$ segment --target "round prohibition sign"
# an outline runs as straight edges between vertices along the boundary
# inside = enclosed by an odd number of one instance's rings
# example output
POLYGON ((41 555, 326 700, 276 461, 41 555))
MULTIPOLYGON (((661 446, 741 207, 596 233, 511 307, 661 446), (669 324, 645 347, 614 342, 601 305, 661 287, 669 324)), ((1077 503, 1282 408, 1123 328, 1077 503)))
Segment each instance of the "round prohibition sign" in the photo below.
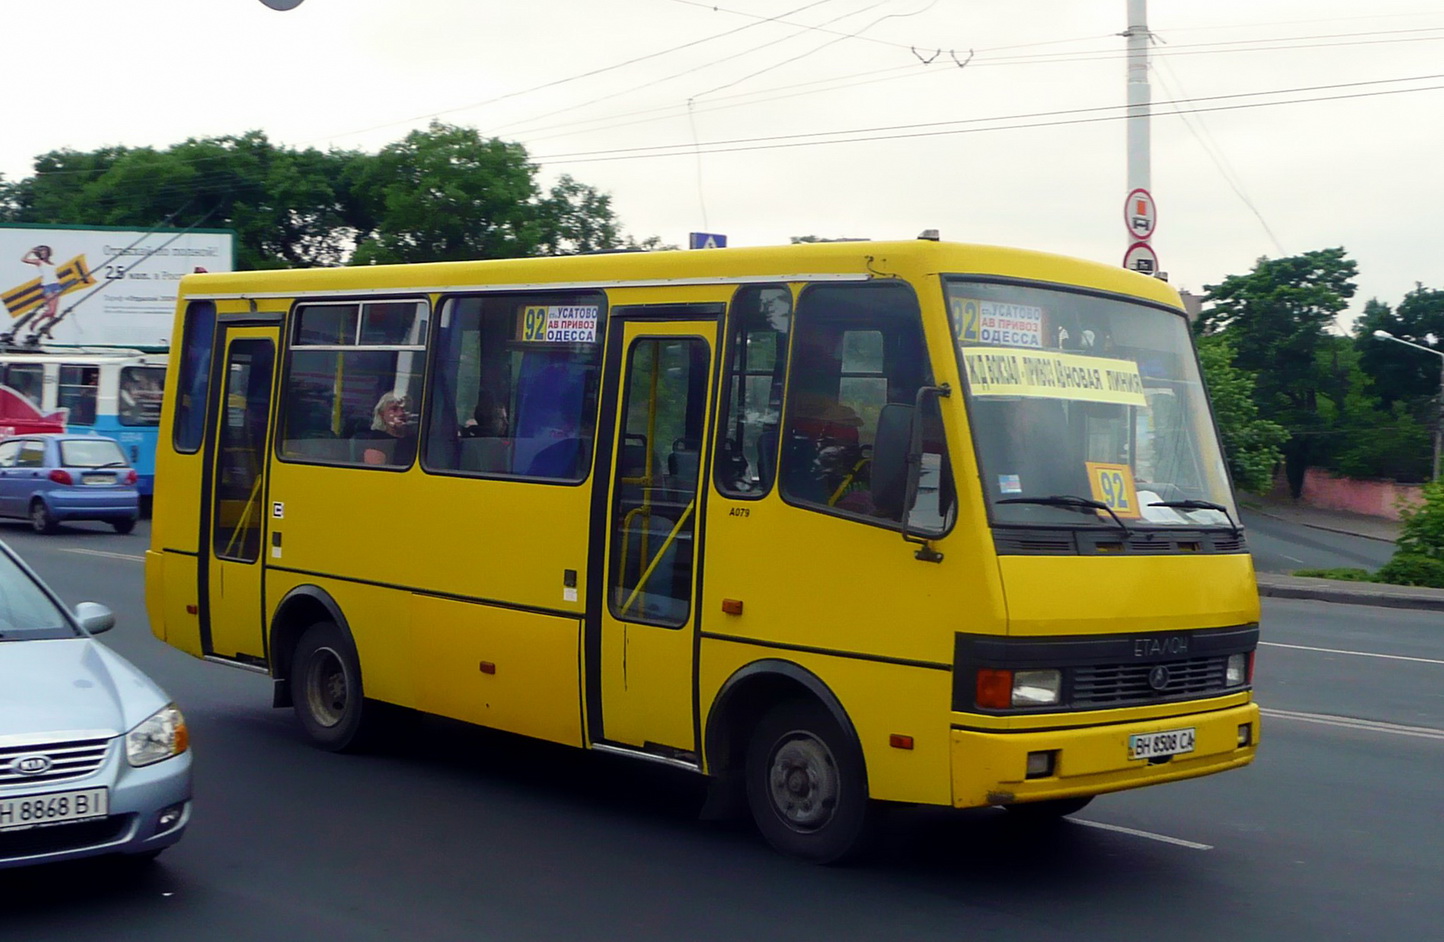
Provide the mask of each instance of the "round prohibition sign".
POLYGON ((1152 275, 1159 271, 1157 255, 1149 244, 1145 242, 1138 242, 1130 246, 1125 255, 1122 266, 1127 269, 1145 274, 1152 275))
POLYGON ((1124 214, 1125 224, 1134 238, 1140 241, 1147 241, 1157 229, 1157 207, 1149 191, 1143 188, 1135 188, 1128 195, 1125 201, 1124 214))

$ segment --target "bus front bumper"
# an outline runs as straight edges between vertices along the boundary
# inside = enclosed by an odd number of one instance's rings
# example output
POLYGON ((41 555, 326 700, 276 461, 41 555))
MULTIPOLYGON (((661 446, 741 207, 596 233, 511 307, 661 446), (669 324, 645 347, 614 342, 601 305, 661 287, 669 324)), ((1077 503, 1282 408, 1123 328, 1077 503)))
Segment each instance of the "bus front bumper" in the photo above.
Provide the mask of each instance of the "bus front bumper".
POLYGON ((951 746, 953 805, 959 808, 1009 804, 1090 795, 1201 776, 1244 766, 1254 759, 1259 737, 1259 708, 1254 702, 1221 710, 1083 728, 1027 732, 989 732, 953 728, 951 746), (1194 741, 1191 752, 1150 759, 1130 757, 1130 742, 1134 736, 1193 729, 1194 741), (1029 773, 1030 753, 1036 766, 1047 766, 1045 774, 1029 773))

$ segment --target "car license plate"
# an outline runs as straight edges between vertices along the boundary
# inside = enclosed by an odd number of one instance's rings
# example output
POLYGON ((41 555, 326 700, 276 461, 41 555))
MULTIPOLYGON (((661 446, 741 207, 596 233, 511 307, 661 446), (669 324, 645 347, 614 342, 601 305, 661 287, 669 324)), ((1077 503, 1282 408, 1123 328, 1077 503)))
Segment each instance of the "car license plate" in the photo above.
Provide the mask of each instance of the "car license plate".
POLYGON ((85 485, 112 485, 116 482, 116 477, 114 473, 99 473, 97 474, 87 474, 83 475, 82 480, 85 485))
POLYGON ((108 793, 106 788, 87 789, 11 798, 0 798, 0 832, 22 830, 39 826, 69 823, 105 816, 108 812, 108 793))
POLYGON ((1129 759, 1148 759, 1192 752, 1195 747, 1195 727, 1151 733, 1131 735, 1129 741, 1129 759))

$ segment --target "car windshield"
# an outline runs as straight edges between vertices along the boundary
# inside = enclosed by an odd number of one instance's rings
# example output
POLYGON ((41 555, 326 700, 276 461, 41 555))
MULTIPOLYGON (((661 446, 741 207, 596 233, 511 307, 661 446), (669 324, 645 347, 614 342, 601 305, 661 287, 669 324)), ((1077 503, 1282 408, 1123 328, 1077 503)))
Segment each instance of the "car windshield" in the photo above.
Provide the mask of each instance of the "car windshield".
POLYGON ((24 640, 37 640, 75 637, 79 633, 58 607, 36 583, 8 554, 0 552, 0 643, 24 640))
POLYGON ((66 467, 83 468, 124 467, 127 463, 124 456, 117 443, 109 439, 99 438, 95 439, 67 439, 60 442, 60 452, 61 464, 66 467))
POLYGON ((947 282, 948 299, 980 470, 991 519, 998 524, 1036 526, 1115 526, 1124 521, 1127 528, 1229 526, 1237 513, 1185 319, 1178 313, 1124 299, 1012 284, 981 283, 958 279, 947 282))

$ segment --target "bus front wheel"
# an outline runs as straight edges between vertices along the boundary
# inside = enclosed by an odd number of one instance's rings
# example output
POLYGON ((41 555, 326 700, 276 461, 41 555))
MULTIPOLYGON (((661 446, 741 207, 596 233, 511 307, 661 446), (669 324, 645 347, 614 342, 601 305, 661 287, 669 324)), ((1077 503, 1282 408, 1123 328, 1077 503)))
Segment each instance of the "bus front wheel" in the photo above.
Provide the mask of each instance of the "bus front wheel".
POLYGON ((867 794, 866 777, 860 749, 848 738, 830 713, 814 700, 781 703, 762 718, 750 742, 746 766, 747 800, 760 833, 774 848, 786 854, 819 863, 836 863, 855 858, 866 849, 875 815, 867 794))
POLYGON ((317 745, 327 750, 339 752, 362 748, 371 725, 363 690, 358 656, 351 638, 337 624, 328 621, 316 623, 306 629, 296 647, 291 670, 292 699, 298 721, 306 735, 317 745))

